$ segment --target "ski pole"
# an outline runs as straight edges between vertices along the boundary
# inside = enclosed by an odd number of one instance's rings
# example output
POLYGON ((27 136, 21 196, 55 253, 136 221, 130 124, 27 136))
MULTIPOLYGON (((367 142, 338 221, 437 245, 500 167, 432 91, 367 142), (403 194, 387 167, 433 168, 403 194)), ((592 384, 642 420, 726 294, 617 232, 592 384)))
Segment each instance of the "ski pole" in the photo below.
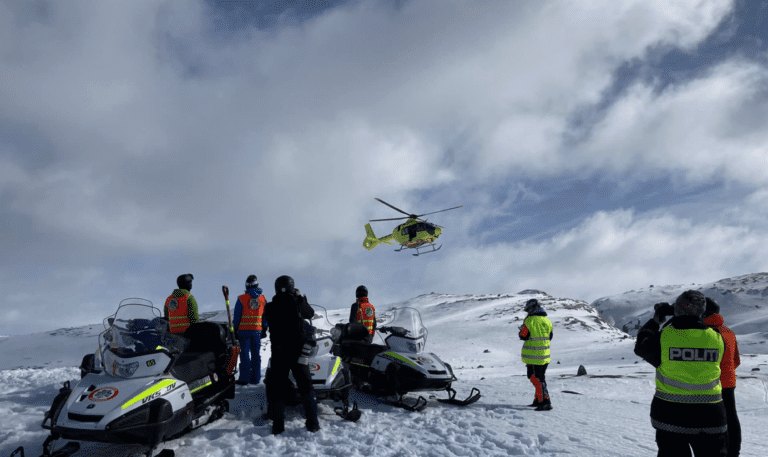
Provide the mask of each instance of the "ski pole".
POLYGON ((228 295, 229 297, 229 292, 228 287, 224 285, 223 287, 222 285, 222 291, 225 298, 226 307, 227 311, 229 327, 231 333, 234 339, 234 330, 231 317, 230 307, 229 300, 228 295))

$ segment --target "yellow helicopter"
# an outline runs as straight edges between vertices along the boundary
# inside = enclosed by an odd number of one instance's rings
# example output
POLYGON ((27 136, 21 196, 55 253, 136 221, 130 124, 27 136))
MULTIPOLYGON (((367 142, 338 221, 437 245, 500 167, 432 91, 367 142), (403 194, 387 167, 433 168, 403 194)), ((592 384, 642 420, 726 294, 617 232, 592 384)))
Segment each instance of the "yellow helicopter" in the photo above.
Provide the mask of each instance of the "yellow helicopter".
POLYGON ((411 254, 415 256, 436 251, 440 249, 442 245, 435 247, 434 241, 438 238, 442 231, 442 227, 420 219, 423 216, 460 208, 464 205, 419 215, 410 214, 378 198, 374 199, 407 216, 396 218, 370 220, 369 222, 398 220, 407 219, 406 222, 397 226, 392 233, 381 238, 377 238, 372 229, 370 223, 365 224, 366 236, 363 245, 366 249, 370 250, 382 243, 392 245, 394 241, 400 244, 400 248, 395 250, 397 252, 407 249, 416 249, 416 254, 411 254), (420 252, 418 248, 432 247, 424 252, 420 252))

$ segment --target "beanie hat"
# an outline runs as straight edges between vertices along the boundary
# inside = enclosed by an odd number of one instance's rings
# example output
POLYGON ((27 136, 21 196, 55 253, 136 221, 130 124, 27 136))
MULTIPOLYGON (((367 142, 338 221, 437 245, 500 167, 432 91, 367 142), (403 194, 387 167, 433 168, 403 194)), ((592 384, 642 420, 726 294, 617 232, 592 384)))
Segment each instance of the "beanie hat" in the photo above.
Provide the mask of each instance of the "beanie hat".
POLYGON ((246 290, 258 287, 258 284, 256 275, 249 275, 246 280, 245 287, 246 290))
POLYGON ((690 315, 700 317, 702 316, 706 308, 706 297, 699 291, 689 290, 684 292, 679 296, 677 298, 674 304, 674 315, 679 316, 690 315))

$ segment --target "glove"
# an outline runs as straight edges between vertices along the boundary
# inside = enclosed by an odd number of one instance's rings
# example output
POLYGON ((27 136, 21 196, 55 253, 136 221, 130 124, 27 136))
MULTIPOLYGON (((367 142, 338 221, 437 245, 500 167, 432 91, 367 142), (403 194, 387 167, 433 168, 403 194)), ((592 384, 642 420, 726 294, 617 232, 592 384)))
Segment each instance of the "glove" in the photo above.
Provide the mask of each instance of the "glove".
POLYGON ((674 316, 674 307, 668 303, 662 302, 663 303, 658 303, 654 305, 654 319, 660 323, 664 321, 669 316, 674 316))

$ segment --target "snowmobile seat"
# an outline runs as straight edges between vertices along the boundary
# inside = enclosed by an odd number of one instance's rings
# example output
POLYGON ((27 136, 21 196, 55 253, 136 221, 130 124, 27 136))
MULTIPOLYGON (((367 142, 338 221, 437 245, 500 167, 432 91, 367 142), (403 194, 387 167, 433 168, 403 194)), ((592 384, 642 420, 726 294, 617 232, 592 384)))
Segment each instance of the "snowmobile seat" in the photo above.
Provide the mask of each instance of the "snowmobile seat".
POLYGON ((387 347, 383 345, 373 344, 363 342, 345 340, 341 342, 341 352, 344 357, 354 361, 355 360, 369 366, 377 355, 387 350, 387 347))
POLYGON ((184 351, 179 357, 173 366, 170 371, 173 376, 182 381, 189 384, 193 381, 200 379, 215 372, 217 367, 216 358, 213 352, 194 352, 184 351))
POLYGON ((365 326, 361 323, 356 322, 354 323, 349 323, 344 326, 343 332, 341 336, 342 341, 346 340, 357 341, 363 341, 367 339, 369 334, 365 326))
POLYGON ((199 322, 191 325, 184 333, 184 337, 189 339, 190 343, 185 352, 212 352, 217 355, 227 353, 228 344, 227 343, 227 335, 223 325, 213 322, 199 322))

